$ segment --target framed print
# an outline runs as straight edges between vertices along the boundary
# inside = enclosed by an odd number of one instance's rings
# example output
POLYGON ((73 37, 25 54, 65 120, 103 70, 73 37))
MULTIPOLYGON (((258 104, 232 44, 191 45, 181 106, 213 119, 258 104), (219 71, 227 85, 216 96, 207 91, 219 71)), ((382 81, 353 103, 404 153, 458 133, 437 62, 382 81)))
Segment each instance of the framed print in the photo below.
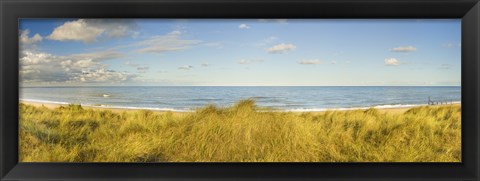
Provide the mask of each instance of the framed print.
POLYGON ((270 1, 180 1, 176 2, 164 1, 2 1, 1 122, 1 176, 3 180, 46 180, 50 179, 85 180, 243 179, 386 180, 436 179, 453 180, 477 180, 479 175, 478 142, 478 114, 479 8, 478 1, 406 1, 306 1, 292 2, 270 1))
POLYGON ((19 158, 19 162, 461 162, 461 21, 440 19, 430 20, 390 20, 282 19, 278 20, 248 19, 220 20, 208 19, 20 19, 19 158))

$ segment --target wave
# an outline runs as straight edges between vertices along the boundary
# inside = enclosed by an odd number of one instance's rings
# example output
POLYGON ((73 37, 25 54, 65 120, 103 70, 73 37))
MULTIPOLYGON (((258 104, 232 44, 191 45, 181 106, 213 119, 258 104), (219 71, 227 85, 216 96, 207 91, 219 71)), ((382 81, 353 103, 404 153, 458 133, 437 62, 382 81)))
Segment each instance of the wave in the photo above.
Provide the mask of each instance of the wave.
MULTIPOLYGON (((389 105, 380 105, 364 107, 358 107, 338 108, 298 108, 283 110, 281 111, 288 112, 313 112, 332 111, 337 111, 356 110, 366 110, 371 108, 380 109, 385 109, 404 108, 410 108, 420 106, 426 106, 429 104, 393 104, 389 105)), ((449 104, 461 104, 461 101, 454 101, 449 104)))
POLYGON ((187 100, 196 101, 214 101, 223 100, 220 98, 195 98, 193 99, 189 99, 187 100))
POLYGON ((60 104, 64 105, 73 104, 71 103, 66 102, 52 101, 42 100, 32 99, 20 99, 20 101, 32 102, 37 103, 53 104, 60 104))
POLYGON ((139 107, 123 106, 119 106, 101 105, 83 105, 82 103, 82 106, 85 106, 97 108, 104 108, 119 109, 136 110, 145 110, 160 111, 164 111, 181 112, 194 112, 194 110, 182 109, 168 108, 164 108, 146 107, 139 107))
MULTIPOLYGON (((148 107, 142 107, 122 106, 115 106, 103 104, 81 104, 79 105, 88 107, 97 108, 103 108, 118 109, 137 110, 143 110, 162 111, 182 112, 194 112, 193 110, 183 109, 166 108, 148 107)), ((23 101, 36 103, 55 104, 64 105, 75 104, 79 104, 77 103, 72 103, 56 101, 52 101, 33 99, 20 99, 18 100, 23 101)))

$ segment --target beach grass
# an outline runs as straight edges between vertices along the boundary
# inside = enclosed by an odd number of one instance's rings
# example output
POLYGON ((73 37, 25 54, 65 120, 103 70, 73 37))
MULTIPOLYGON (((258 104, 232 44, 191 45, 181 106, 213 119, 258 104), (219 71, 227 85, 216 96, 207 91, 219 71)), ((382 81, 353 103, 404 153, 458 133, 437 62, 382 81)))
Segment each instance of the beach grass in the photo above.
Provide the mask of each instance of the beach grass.
POLYGON ((262 108, 257 107, 253 100, 243 100, 230 107, 221 108, 209 105, 190 113, 177 114, 170 112, 157 112, 142 110, 134 110, 118 111, 90 109, 75 105, 62 106, 58 108, 37 107, 20 103, 19 158, 21 162, 461 162, 461 105, 427 106, 416 107, 400 113, 394 113, 375 109, 342 111, 328 111, 316 113, 309 112, 303 113, 266 111, 262 108))

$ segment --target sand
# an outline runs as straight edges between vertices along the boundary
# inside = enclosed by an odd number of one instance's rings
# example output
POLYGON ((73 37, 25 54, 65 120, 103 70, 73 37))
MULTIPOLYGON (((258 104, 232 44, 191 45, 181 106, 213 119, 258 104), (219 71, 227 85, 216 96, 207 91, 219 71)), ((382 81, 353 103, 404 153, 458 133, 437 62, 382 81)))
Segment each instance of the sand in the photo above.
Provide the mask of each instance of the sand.
MULTIPOLYGON (((29 101, 25 101, 21 100, 20 103, 21 103, 37 107, 42 107, 42 106, 46 107, 50 109, 54 109, 59 107, 62 106, 66 106, 66 104, 46 103, 35 102, 29 101)), ((135 111, 138 109, 117 108, 106 107, 90 106, 85 106, 81 106, 86 109, 101 110, 109 110, 114 112, 131 111, 135 111)), ((403 107, 401 108, 378 108, 376 109, 383 113, 385 112, 401 114, 414 107, 403 107)), ((168 112, 172 112, 176 114, 184 114, 189 112, 178 112, 159 110, 151 110, 151 111, 163 113, 168 112)), ((433 105, 429 105, 432 107, 436 107, 450 105, 458 105, 461 103, 452 103, 454 104, 433 105)), ((312 111, 312 113, 320 113, 325 111, 312 111)), ((300 113, 305 113, 303 112, 297 112, 300 113)), ((338 110, 341 111, 343 110, 338 110)))
MULTIPOLYGON (((67 104, 48 103, 34 102, 29 101, 25 101, 21 100, 20 103, 37 107, 46 107, 50 109, 53 109, 58 108, 62 106, 67 106, 67 104)), ((82 108, 86 109, 99 110, 109 110, 113 112, 117 112, 130 111, 135 111, 139 109, 116 108, 106 107, 92 106, 88 106, 82 105, 82 108)), ((151 111, 156 112, 160 112, 162 113, 169 112, 171 111, 156 110, 152 110, 151 111)), ((179 114, 183 114, 187 112, 174 112, 172 113, 179 114)))

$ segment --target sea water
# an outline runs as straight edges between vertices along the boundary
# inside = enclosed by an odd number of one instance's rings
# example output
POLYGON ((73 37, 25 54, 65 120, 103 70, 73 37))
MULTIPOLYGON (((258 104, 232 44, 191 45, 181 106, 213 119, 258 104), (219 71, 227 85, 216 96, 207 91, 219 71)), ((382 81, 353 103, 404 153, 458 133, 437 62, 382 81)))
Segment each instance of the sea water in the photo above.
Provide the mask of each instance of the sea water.
POLYGON ((127 86, 123 87, 20 87, 20 100, 44 103, 75 104, 90 106, 132 109, 166 110, 175 111, 190 111, 208 104, 214 104, 218 106, 229 106, 243 99, 254 99, 259 106, 286 111, 320 111, 330 109, 342 110, 375 107, 379 108, 398 107, 409 107, 427 104, 429 99, 433 101, 460 102, 461 98, 461 87, 456 86, 342 86, 241 86, 146 86, 127 86))

